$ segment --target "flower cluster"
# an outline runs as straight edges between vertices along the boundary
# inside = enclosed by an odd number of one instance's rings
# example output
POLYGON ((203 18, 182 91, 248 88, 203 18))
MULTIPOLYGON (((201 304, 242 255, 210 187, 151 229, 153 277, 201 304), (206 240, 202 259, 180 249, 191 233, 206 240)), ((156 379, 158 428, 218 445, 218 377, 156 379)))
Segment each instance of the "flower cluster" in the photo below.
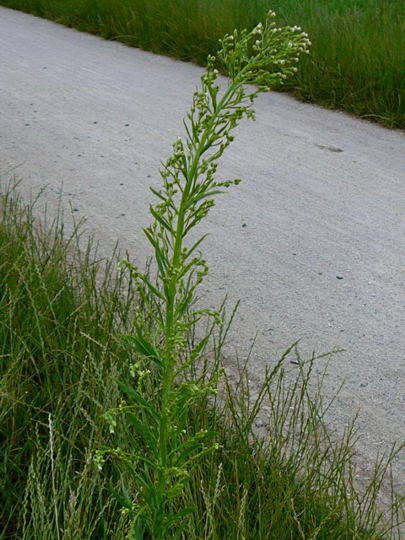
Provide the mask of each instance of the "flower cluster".
POLYGON ((253 84, 258 86, 261 91, 266 91, 277 85, 282 84, 287 77, 296 72, 300 54, 309 52, 310 42, 306 33, 298 26, 277 27, 274 21, 275 13, 270 10, 264 24, 260 23, 250 32, 243 30, 239 33, 236 29, 233 34, 226 36, 221 42, 222 47, 218 54, 222 69, 231 77, 240 79, 241 84, 253 84))

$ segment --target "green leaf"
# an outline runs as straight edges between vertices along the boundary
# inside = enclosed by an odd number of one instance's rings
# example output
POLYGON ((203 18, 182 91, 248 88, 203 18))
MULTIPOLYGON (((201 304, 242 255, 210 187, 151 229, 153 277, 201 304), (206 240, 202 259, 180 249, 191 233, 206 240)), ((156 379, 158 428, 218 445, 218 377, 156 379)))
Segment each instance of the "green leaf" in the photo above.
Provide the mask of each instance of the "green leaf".
POLYGON ((187 203, 186 208, 187 209, 191 206, 195 204, 199 201, 213 196, 218 194, 222 194, 226 192, 219 190, 212 190, 210 191, 206 191, 201 194, 194 197, 187 203))
POLYGON ((116 381, 121 391, 135 404, 139 407, 143 408, 148 412, 155 423, 157 422, 159 417, 157 412, 151 405, 151 404, 144 399, 139 392, 138 392, 131 386, 124 383, 120 381, 116 381))
POLYGON ((167 202, 167 198, 154 188, 151 187, 149 188, 152 193, 163 201, 166 202, 167 202))
POLYGON ((110 482, 109 489, 110 492, 113 496, 119 503, 121 505, 129 510, 133 509, 132 508, 132 502, 128 493, 126 492, 120 492, 115 489, 112 484, 110 482))
POLYGON ((168 223, 164 217, 151 206, 150 205, 149 209, 153 217, 166 229, 172 234, 173 234, 173 230, 169 223, 168 223))
POLYGON ((153 361, 162 367, 162 361, 159 357, 158 353, 151 343, 149 342, 138 333, 138 336, 126 335, 120 335, 121 339, 128 345, 132 346, 140 353, 147 358, 153 361))
POLYGON ((164 297, 160 291, 153 285, 145 275, 140 275, 138 276, 142 281, 149 289, 153 294, 163 300, 165 298, 164 297))
POLYGON ((194 361, 198 358, 201 352, 204 348, 208 341, 210 336, 210 334, 206 336, 193 348, 187 361, 186 361, 178 368, 176 372, 176 376, 178 375, 192 365, 194 361))
POLYGON ((202 339, 200 341, 192 350, 190 354, 190 358, 194 359, 198 358, 198 357, 204 348, 207 343, 209 339, 210 335, 209 334, 202 339))
POLYGON ((178 318, 180 317, 186 312, 187 308, 191 303, 193 298, 192 291, 189 291, 184 297, 183 299, 178 305, 176 309, 176 314, 178 318))
POLYGON ((206 234, 205 234, 186 252, 185 259, 186 260, 197 248, 209 235, 208 233, 206 234))
POLYGON ((160 272, 162 276, 165 274, 166 264, 166 259, 157 241, 153 236, 151 232, 151 231, 146 228, 145 227, 144 232, 149 241, 153 247, 155 252, 156 260, 160 272))
MULTIPOLYGON (((156 438, 153 431, 151 429, 148 422, 139 420, 135 414, 127 411, 126 416, 130 423, 136 430, 141 437, 146 440, 146 442, 151 449, 156 445, 156 438)), ((147 458, 143 458, 144 461, 147 458)))

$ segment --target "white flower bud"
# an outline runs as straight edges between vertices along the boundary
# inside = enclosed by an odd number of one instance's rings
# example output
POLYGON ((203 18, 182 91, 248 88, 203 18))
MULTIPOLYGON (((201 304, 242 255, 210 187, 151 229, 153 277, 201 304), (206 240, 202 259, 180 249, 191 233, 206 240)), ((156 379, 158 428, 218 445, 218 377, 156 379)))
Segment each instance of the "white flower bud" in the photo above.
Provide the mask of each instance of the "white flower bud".
POLYGON ((262 32, 262 27, 263 29, 262 23, 259 23, 253 30, 253 34, 261 34, 262 32))

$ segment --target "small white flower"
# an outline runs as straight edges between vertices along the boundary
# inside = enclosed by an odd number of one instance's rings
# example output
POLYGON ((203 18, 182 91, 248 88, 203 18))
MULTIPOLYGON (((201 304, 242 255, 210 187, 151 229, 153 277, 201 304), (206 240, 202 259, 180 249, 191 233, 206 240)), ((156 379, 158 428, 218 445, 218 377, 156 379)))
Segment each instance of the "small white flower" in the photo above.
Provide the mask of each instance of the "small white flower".
POLYGON ((262 29, 263 27, 262 23, 260 23, 254 28, 253 33, 254 34, 260 34, 262 33, 262 29))

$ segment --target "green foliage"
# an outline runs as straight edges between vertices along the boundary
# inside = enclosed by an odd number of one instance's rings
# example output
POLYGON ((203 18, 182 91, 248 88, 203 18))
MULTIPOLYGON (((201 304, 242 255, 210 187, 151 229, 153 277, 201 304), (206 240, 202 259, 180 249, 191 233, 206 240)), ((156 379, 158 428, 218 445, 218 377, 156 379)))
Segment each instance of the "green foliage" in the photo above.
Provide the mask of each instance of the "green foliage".
POLYGON ((123 406, 106 414, 111 430, 115 430, 117 414, 122 413, 142 442, 142 452, 118 454, 132 472, 135 482, 141 486, 136 502, 128 507, 135 530, 146 530, 156 539, 180 534, 192 509, 183 507, 175 513, 174 508, 187 487, 191 470, 205 454, 219 449, 214 436, 209 430, 190 431, 188 424, 189 411, 200 397, 217 393, 219 372, 214 372, 208 381, 191 381, 184 375, 199 358, 199 352, 209 339, 210 333, 204 336, 195 349, 188 355, 188 337, 203 317, 213 317, 216 325, 221 325, 219 312, 194 307, 197 289, 209 269, 199 249, 205 237, 186 243, 195 228, 206 216, 214 203, 215 196, 240 180, 217 181, 215 175, 220 157, 233 139, 232 132, 243 117, 254 118, 253 103, 258 94, 281 82, 296 70, 299 54, 307 50, 308 36, 298 28, 277 28, 273 20, 276 13, 270 11, 264 25, 260 23, 250 32, 243 30, 223 37, 218 55, 218 64, 230 77, 229 85, 222 91, 217 83, 216 57, 209 56, 206 72, 201 79, 201 89, 195 92, 191 109, 185 122, 186 136, 184 142, 180 137, 173 145, 173 153, 160 170, 163 186, 159 191, 151 189, 158 201, 149 208, 154 222, 144 231, 154 251, 157 273, 156 283, 152 284, 148 276, 129 263, 123 263, 129 269, 143 302, 135 317, 135 334, 126 338, 126 344, 132 344, 141 357, 134 369, 135 386, 120 384, 127 400, 123 406), (144 399, 144 378, 152 376, 159 395, 157 406, 144 399), (144 334, 144 316, 155 318, 154 334, 150 336, 144 334))
MULTIPOLYGON (((80 538, 91 538, 95 531, 111 531, 120 520, 116 502, 110 498, 107 488, 110 480, 99 476, 91 463, 92 453, 106 441, 107 429, 97 418, 106 407, 113 407, 119 402, 120 394, 113 381, 126 357, 126 351, 116 339, 116 324, 129 325, 130 306, 134 298, 130 289, 124 297, 125 284, 120 276, 112 275, 113 261, 102 263, 90 243, 82 243, 77 228, 66 238, 62 223, 44 218, 42 228, 37 221, 35 227, 32 206, 24 207, 13 189, 2 189, 0 213, 0 478, 0 538, 30 538, 53 539, 63 537, 78 538, 75 531, 80 531, 80 538)), ((111 472, 111 481, 118 482, 118 476, 111 472)))
POLYGON ((392 127, 405 127, 403 86, 405 61, 403 34, 404 8, 402 0, 189 0, 69 0, 0 0, 0 4, 33 13, 79 29, 159 53, 172 55, 204 65, 208 54, 215 54, 218 39, 235 29, 252 28, 264 19, 269 8, 278 12, 277 24, 301 25, 312 40, 311 55, 303 59, 300 70, 281 87, 302 99, 315 102, 328 107, 341 109, 392 127))
MULTIPOLYGON (((159 379, 140 372, 160 369, 154 361, 147 367, 116 334, 131 334, 133 306, 143 301, 133 297, 133 288, 116 269, 116 257, 102 261, 91 243, 87 245, 77 228, 69 238, 61 223, 48 221, 43 228, 33 217, 34 208, 22 205, 14 190, 2 190, 0 210, 0 456, 0 538, 54 540, 58 538, 124 540, 130 532, 129 514, 120 508, 131 508, 143 486, 135 475, 144 473, 144 462, 130 460, 128 467, 115 468, 114 454, 144 456, 146 433, 138 431, 139 417, 128 414, 127 421, 112 422, 112 435, 102 413, 121 409, 124 405, 116 380, 136 380, 136 407, 142 398, 150 408, 160 408, 159 379)), ((358 487, 355 479, 363 475, 356 465, 352 448, 354 442, 352 427, 339 440, 329 434, 322 420, 324 408, 315 387, 310 387, 312 362, 301 370, 289 367, 289 360, 295 358, 294 347, 275 363, 255 396, 245 369, 228 380, 224 374, 218 396, 204 391, 188 411, 186 437, 203 432, 215 434, 215 440, 201 441, 213 450, 200 456, 173 508, 174 515, 189 507, 194 512, 186 524, 183 537, 193 539, 252 538, 264 539, 311 538, 373 539, 396 538, 397 503, 380 508, 379 497, 393 454, 377 463, 368 483, 358 487), (259 410, 262 432, 256 433, 259 410)), ((220 370, 221 345, 226 337, 227 327, 222 327, 208 350, 194 335, 188 336, 188 355, 207 359, 195 375, 201 388, 220 370)), ((144 318, 143 334, 153 334, 154 318, 144 318)))

